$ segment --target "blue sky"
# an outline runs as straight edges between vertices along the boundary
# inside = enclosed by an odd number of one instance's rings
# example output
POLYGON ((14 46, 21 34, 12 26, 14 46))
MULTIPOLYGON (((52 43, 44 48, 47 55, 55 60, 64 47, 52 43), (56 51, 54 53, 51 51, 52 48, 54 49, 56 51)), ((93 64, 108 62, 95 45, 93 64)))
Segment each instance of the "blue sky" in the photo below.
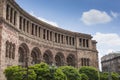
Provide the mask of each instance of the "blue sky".
POLYGON ((120 8, 120 0, 81 0, 16 0, 17 3, 26 11, 32 15, 35 16, 40 19, 51 24, 61 28, 77 32, 85 33, 90 34, 94 37, 92 38, 98 41, 97 47, 99 52, 99 57, 100 57, 111 52, 120 51, 120 8))

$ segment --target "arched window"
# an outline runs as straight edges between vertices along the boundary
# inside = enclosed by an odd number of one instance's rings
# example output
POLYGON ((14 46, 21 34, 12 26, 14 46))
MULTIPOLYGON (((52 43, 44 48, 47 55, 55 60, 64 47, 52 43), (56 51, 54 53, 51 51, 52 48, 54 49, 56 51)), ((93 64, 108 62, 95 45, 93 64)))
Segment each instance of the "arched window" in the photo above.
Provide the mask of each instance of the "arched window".
POLYGON ((63 54, 59 52, 59 53, 56 54, 55 58, 56 66, 63 66, 65 62, 64 63, 65 59, 63 54))
POLYGON ((69 54, 67 58, 67 62, 68 66, 74 66, 75 68, 75 63, 76 59, 75 61, 75 55, 71 54, 69 54))
POLYGON ((40 63, 41 59, 41 53, 39 49, 40 48, 34 47, 36 48, 33 48, 31 53, 32 61, 31 63, 34 64, 40 63))
POLYGON ((11 43, 13 42, 6 41, 6 50, 5 57, 6 57, 10 59, 14 59, 15 57, 15 44, 11 43))
POLYGON ((13 44, 13 48, 12 55, 12 59, 16 58, 15 57, 15 44, 13 44))
POLYGON ((24 51, 25 50, 20 47, 19 48, 19 62, 22 63, 25 61, 24 51))
POLYGON ((29 60, 28 61, 29 50, 28 46, 24 43, 22 43, 19 47, 18 51, 19 55, 19 60, 18 58, 19 64, 19 65, 24 67, 28 65, 26 64, 29 60))
POLYGON ((10 42, 9 45, 9 58, 12 58, 12 42, 10 42))
POLYGON ((6 55, 4 56, 8 57, 9 55, 9 41, 6 41, 6 55))
POLYGON ((43 56, 44 61, 48 64, 51 65, 52 65, 53 60, 53 56, 51 51, 50 50, 46 50, 43 56))

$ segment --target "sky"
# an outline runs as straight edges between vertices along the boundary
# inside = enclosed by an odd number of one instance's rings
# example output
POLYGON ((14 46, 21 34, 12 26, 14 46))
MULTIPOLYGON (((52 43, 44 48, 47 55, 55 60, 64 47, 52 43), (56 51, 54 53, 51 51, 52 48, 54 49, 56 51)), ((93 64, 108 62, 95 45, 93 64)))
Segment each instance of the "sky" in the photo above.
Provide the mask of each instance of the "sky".
POLYGON ((113 52, 120 51, 120 8, 120 0, 16 0, 16 1, 19 5, 21 7, 30 14, 38 18, 39 19, 55 26, 58 27, 68 30, 76 32, 84 33, 93 35, 93 39, 97 41, 97 49, 99 53, 99 61, 101 57, 109 53, 113 52))

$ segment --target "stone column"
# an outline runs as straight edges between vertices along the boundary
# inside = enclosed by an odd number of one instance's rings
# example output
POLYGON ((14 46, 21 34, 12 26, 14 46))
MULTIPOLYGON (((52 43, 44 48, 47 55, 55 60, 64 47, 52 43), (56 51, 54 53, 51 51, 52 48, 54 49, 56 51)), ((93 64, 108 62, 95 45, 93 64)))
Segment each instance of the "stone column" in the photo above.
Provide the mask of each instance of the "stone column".
POLYGON ((50 32, 49 30, 49 41, 51 37, 50 32))
POLYGON ((11 19, 11 6, 9 9, 9 22, 12 22, 10 21, 11 19))
POLYGON ((16 26, 19 30, 20 24, 20 22, 19 24, 20 20, 20 14, 16 12, 16 26))
POLYGON ((43 28, 41 28, 40 31, 40 36, 43 40, 43 28))
POLYGON ((39 26, 37 24, 37 37, 39 37, 39 26))
POLYGON ((45 40, 47 40, 47 30, 45 28, 45 40))
POLYGON ((66 44, 66 38, 64 34, 63 37, 63 44, 66 44))
POLYGON ((27 34, 27 20, 25 18, 25 31, 27 34))
POLYGON ((21 29, 23 32, 23 17, 21 17, 21 29))
POLYGON ((56 33, 52 32, 52 41, 55 42, 55 34, 56 33))
POLYGON ((14 25, 14 10, 12 8, 12 22, 14 25))
POLYGON ((36 25, 34 23, 33 32, 34 37, 36 33, 35 29, 36 25))
POLYGON ((28 31, 31 36, 31 32, 32 30, 31 31, 32 26, 30 21, 29 23, 29 27, 28 31))

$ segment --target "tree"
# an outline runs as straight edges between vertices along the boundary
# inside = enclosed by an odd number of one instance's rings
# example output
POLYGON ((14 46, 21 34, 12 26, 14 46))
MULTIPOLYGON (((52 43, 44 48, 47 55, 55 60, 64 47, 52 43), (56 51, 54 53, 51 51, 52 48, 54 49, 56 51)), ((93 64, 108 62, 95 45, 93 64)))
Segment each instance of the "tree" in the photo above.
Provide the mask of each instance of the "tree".
MULTIPOLYGON (((109 76, 109 73, 107 72, 101 72, 100 75, 100 80, 108 80, 109 76)), ((112 80, 119 80, 119 74, 118 74, 114 72, 112 72, 111 75, 112 80)))
POLYGON ((85 74, 88 76, 89 80, 98 80, 98 70, 97 72, 96 68, 88 66, 84 66, 80 68, 79 71, 80 74, 84 73, 85 74))
POLYGON ((100 80, 108 80, 108 73, 106 72, 100 72, 100 80))
POLYGON ((55 72, 54 76, 55 78, 53 79, 58 80, 67 80, 67 79, 66 75, 62 72, 62 70, 58 68, 55 72))
POLYGON ((81 80, 81 77, 77 69, 73 67, 69 66, 63 66, 58 68, 61 69, 64 74, 66 75, 67 79, 68 80, 81 80))
POLYGON ((46 63, 41 62, 40 64, 36 64, 34 65, 29 67, 29 68, 34 70, 36 74, 36 80, 50 80, 51 79, 49 67, 46 63))
POLYGON ((81 80, 89 80, 88 76, 85 74, 84 73, 80 74, 81 76, 81 80))
POLYGON ((35 80, 36 76, 35 72, 32 70, 28 70, 28 75, 27 72, 26 68, 23 68, 19 66, 10 66, 12 67, 8 67, 7 70, 6 68, 4 72, 7 79, 8 80, 22 80, 24 77, 24 80, 27 80, 27 78, 30 80, 35 80))

